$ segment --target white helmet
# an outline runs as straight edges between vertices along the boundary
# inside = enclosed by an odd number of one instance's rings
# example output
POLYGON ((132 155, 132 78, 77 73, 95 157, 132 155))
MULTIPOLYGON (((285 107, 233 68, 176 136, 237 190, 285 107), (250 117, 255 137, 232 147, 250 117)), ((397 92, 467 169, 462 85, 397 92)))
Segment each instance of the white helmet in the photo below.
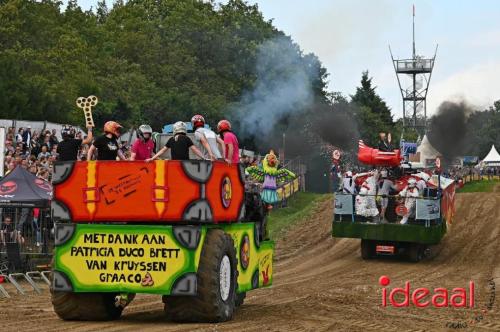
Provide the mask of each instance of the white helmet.
POLYGON ((410 178, 408 181, 408 186, 410 187, 414 187, 416 186, 416 182, 417 182, 415 178, 410 178))
POLYGON ((179 121, 173 124, 173 134, 175 135, 181 133, 187 134, 187 127, 185 123, 181 121, 179 121))
POLYGON ((368 193, 368 188, 364 187, 361 187, 359 193, 361 195, 367 195, 368 193))
POLYGON ((353 176, 353 175, 352 171, 347 171, 346 173, 346 177, 348 177, 349 178, 353 176))

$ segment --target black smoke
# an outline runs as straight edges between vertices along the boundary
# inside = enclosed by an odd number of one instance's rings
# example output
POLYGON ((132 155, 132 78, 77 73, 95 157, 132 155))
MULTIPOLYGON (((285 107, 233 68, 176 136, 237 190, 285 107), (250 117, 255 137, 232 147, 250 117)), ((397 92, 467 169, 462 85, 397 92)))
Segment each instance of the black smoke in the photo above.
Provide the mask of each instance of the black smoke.
POLYGON ((434 148, 442 155, 443 159, 444 165, 448 164, 455 158, 464 154, 466 150, 467 124, 467 118, 474 110, 465 102, 458 102, 445 101, 439 106, 436 114, 430 118, 429 128, 427 134, 429 141, 434 148))

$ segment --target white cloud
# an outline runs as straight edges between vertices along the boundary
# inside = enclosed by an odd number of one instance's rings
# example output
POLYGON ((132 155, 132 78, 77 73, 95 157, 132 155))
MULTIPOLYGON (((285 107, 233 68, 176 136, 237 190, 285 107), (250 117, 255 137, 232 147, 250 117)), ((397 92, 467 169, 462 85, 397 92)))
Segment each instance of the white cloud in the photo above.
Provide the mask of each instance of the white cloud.
POLYGON ((428 105, 427 109, 428 115, 432 115, 442 102, 448 100, 456 101, 465 100, 471 104, 481 109, 485 109, 495 101, 500 99, 500 61, 488 62, 473 66, 450 76, 438 82, 432 83, 428 95, 428 105))

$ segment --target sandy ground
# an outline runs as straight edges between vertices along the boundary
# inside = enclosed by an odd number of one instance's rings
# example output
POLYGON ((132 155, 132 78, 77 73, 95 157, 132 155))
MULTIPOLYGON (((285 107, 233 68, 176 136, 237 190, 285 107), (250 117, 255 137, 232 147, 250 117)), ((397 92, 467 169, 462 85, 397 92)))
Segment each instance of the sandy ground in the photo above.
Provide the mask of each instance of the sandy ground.
POLYGON ((455 220, 441 246, 434 247, 430 257, 417 264, 395 259, 380 259, 365 261, 360 258, 359 239, 335 239, 331 237, 332 202, 324 202, 312 216, 293 227, 282 240, 277 243, 274 284, 271 289, 263 289, 250 292, 245 303, 236 313, 233 321, 222 324, 174 324, 164 319, 161 298, 153 296, 140 296, 127 308, 119 321, 99 323, 79 322, 65 322, 57 318, 51 307, 48 289, 41 295, 19 296, 0 300, 0 331, 44 330, 49 331, 121 331, 126 330, 155 331, 285 331, 390 331, 483 330, 500 331, 499 294, 488 286, 488 280, 492 279, 500 289, 500 193, 488 194, 463 194, 457 195, 455 220), (378 284, 378 279, 382 274, 391 277, 391 287, 401 287, 408 279, 412 284, 412 288, 423 287, 431 288, 444 287, 450 290, 455 287, 467 287, 470 279, 476 283, 476 307, 472 309, 438 308, 397 308, 381 306, 381 288, 378 284), (486 309, 492 293, 496 295, 496 301, 491 310, 486 309), (451 324, 463 327, 453 329, 451 324))

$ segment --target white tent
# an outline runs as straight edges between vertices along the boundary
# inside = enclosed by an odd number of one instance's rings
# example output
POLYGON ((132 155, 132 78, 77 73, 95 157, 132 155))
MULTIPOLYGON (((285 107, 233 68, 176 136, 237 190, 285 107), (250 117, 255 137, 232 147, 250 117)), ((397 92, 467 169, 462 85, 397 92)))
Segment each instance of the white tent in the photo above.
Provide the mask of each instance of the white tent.
POLYGON ((434 160, 439 156, 441 155, 431 144, 426 135, 425 134, 420 144, 417 149, 417 155, 419 152, 420 156, 420 162, 424 165, 428 164, 425 162, 428 160, 434 160))
POLYGON ((483 164, 485 164, 485 166, 500 166, 500 155, 497 151, 494 145, 493 144, 490 151, 487 155, 482 161, 483 164))

